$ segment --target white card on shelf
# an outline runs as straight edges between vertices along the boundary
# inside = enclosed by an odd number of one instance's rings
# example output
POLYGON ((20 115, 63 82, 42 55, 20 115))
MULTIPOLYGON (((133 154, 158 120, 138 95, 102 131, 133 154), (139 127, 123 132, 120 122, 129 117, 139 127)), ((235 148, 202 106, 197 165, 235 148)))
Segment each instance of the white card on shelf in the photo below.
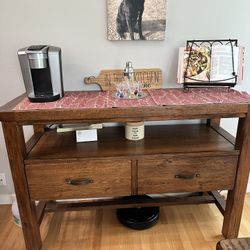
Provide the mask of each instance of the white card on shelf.
POLYGON ((89 129, 87 130, 76 130, 76 141, 79 142, 84 142, 97 141, 97 129, 89 129))

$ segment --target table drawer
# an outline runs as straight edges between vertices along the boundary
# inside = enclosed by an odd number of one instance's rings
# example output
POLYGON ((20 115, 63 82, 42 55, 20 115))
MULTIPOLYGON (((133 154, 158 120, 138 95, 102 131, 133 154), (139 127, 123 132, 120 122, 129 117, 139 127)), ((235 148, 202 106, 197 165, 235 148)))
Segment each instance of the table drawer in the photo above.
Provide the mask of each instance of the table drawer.
POLYGON ((236 156, 199 157, 173 156, 175 157, 168 157, 158 160, 140 160, 138 163, 138 190, 139 194, 165 193, 170 192, 179 192, 202 191, 208 191, 224 189, 232 189, 234 185, 238 157, 236 156))
POLYGON ((90 160, 64 163, 42 164, 34 164, 26 165, 26 172, 31 199, 36 200, 61 199, 65 199, 95 197, 123 196, 127 195, 131 195, 131 161, 127 160, 108 160, 90 160))

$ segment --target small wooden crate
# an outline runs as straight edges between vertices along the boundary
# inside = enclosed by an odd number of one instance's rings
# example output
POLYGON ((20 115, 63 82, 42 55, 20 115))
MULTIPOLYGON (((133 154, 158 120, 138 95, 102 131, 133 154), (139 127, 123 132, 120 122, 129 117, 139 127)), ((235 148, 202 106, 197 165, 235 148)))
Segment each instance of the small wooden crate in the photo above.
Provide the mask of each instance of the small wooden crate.
POLYGON ((246 250, 250 249, 250 238, 240 238, 236 239, 228 239, 222 240, 217 243, 216 250, 246 250))

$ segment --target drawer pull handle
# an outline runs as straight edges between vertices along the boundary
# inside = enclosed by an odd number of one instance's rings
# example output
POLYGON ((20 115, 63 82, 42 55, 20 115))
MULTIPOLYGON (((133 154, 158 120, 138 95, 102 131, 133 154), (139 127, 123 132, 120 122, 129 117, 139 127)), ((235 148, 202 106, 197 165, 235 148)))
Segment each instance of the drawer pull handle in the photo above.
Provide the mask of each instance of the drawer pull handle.
POLYGON ((83 178, 71 179, 69 178, 65 180, 67 184, 75 186, 84 185, 85 185, 95 182, 91 179, 87 178, 83 178))
POLYGON ((191 173, 181 173, 183 174, 179 174, 175 175, 175 178, 183 179, 188 180, 196 178, 194 177, 199 177, 200 175, 199 174, 191 173))

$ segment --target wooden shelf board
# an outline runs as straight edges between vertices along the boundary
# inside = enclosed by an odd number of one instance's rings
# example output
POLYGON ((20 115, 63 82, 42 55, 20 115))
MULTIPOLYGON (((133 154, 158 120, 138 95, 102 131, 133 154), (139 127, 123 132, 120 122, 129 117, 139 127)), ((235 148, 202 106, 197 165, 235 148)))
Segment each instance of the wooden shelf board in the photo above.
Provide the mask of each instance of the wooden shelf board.
POLYGON ((202 204, 213 203, 216 201, 212 195, 203 195, 197 196, 177 197, 168 196, 149 199, 141 197, 127 197, 127 199, 120 198, 106 199, 101 199, 94 201, 78 201, 74 202, 60 201, 61 202, 52 201, 48 202, 46 208, 45 207, 46 212, 78 211, 86 209, 98 209, 103 208, 101 209, 120 208, 127 208, 144 206, 149 207, 154 206, 175 205, 198 204, 202 204))
POLYGON ((109 157, 131 157, 131 159, 140 157, 155 156, 165 154, 192 154, 215 155, 238 155, 239 152, 234 149, 234 146, 218 133, 207 125, 201 124, 189 124, 187 125, 171 125, 145 126, 145 139, 138 141, 130 141, 126 139, 124 135, 125 131, 124 127, 108 127, 98 130, 98 141, 94 142, 76 143, 75 133, 73 132, 58 133, 54 131, 50 131, 45 133, 29 153, 24 163, 33 163, 41 161, 53 160, 57 161, 71 159, 109 157))

